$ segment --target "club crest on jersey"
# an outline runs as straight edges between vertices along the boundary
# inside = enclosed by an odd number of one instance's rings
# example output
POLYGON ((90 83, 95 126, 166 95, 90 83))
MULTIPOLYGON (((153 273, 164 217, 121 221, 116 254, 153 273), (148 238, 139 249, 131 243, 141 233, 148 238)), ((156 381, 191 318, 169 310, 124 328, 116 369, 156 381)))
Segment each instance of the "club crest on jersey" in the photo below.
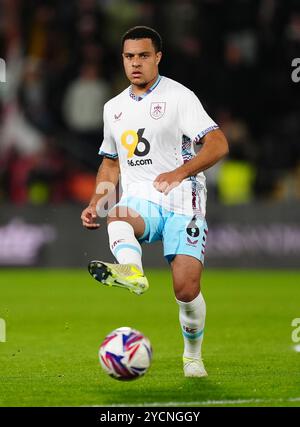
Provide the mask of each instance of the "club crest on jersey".
POLYGON ((160 119, 164 115, 166 108, 166 102, 152 102, 151 105, 150 110, 150 114, 153 119, 160 119))

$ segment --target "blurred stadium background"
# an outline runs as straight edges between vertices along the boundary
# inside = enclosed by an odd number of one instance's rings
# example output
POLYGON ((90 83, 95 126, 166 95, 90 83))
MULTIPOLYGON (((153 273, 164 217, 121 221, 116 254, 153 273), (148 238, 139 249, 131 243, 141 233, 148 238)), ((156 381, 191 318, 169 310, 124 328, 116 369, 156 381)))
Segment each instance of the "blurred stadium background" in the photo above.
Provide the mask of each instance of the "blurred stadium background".
MULTIPOLYGON (((128 85, 124 78, 120 56, 120 37, 125 30, 138 23, 153 26, 161 33, 164 41, 164 56, 160 73, 181 82, 191 88, 199 97, 212 117, 219 123, 230 143, 230 155, 225 161, 207 172, 208 192, 208 219, 210 230, 207 258, 207 267, 299 267, 300 243, 300 107, 299 84, 292 80, 292 60, 300 56, 300 5, 298 1, 260 0, 167 0, 163 2, 130 0, 71 0, 67 2, 28 0, 1 0, 0 5, 0 57, 6 61, 6 82, 0 82, 0 265, 67 266, 83 266, 101 250, 104 257, 111 257, 106 247, 106 230, 91 234, 81 229, 79 217, 82 207, 87 204, 94 185, 95 173, 101 160, 97 154, 102 138, 102 108, 105 101, 128 85)), ((149 251, 145 248, 145 261, 151 266, 166 266, 160 252, 149 251)))

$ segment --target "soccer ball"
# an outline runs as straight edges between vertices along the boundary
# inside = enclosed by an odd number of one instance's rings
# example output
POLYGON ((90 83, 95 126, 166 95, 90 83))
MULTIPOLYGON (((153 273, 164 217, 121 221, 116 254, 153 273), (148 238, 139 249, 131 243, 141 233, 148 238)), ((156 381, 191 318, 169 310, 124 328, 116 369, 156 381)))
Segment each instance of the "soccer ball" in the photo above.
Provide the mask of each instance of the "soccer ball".
POLYGON ((152 349, 150 341, 140 332, 129 327, 120 327, 109 334, 104 340, 99 349, 99 357, 100 363, 105 372, 112 377, 118 380, 122 380, 127 381, 136 379, 144 375, 150 367, 152 356, 152 349))

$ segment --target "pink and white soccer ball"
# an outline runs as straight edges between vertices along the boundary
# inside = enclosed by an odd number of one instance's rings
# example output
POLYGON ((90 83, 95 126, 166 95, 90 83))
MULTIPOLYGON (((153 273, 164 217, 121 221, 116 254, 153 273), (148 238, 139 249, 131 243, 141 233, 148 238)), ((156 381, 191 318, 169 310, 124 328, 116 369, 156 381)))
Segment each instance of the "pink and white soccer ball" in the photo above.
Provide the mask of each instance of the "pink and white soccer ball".
POLYGON ((140 332, 129 327, 120 327, 109 334, 104 340, 99 349, 99 357, 100 363, 105 372, 112 377, 119 380, 123 380, 127 381, 139 378, 146 373, 150 366, 152 358, 152 349, 150 341, 140 332))

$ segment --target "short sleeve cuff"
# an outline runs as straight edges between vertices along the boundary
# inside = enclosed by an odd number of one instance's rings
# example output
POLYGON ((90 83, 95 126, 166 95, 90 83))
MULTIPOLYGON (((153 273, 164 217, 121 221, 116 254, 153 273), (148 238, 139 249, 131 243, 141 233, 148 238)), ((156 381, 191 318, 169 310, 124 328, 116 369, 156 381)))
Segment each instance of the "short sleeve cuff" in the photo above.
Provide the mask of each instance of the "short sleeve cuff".
POLYGON ((99 150, 99 155, 100 155, 107 158, 112 159, 116 159, 118 158, 118 154, 116 153, 109 153, 99 150))
POLYGON ((197 145, 199 145, 201 142, 202 144, 201 140, 205 135, 214 130, 220 129, 218 125, 214 125, 212 126, 211 126, 202 131, 195 137, 194 142, 197 145))

